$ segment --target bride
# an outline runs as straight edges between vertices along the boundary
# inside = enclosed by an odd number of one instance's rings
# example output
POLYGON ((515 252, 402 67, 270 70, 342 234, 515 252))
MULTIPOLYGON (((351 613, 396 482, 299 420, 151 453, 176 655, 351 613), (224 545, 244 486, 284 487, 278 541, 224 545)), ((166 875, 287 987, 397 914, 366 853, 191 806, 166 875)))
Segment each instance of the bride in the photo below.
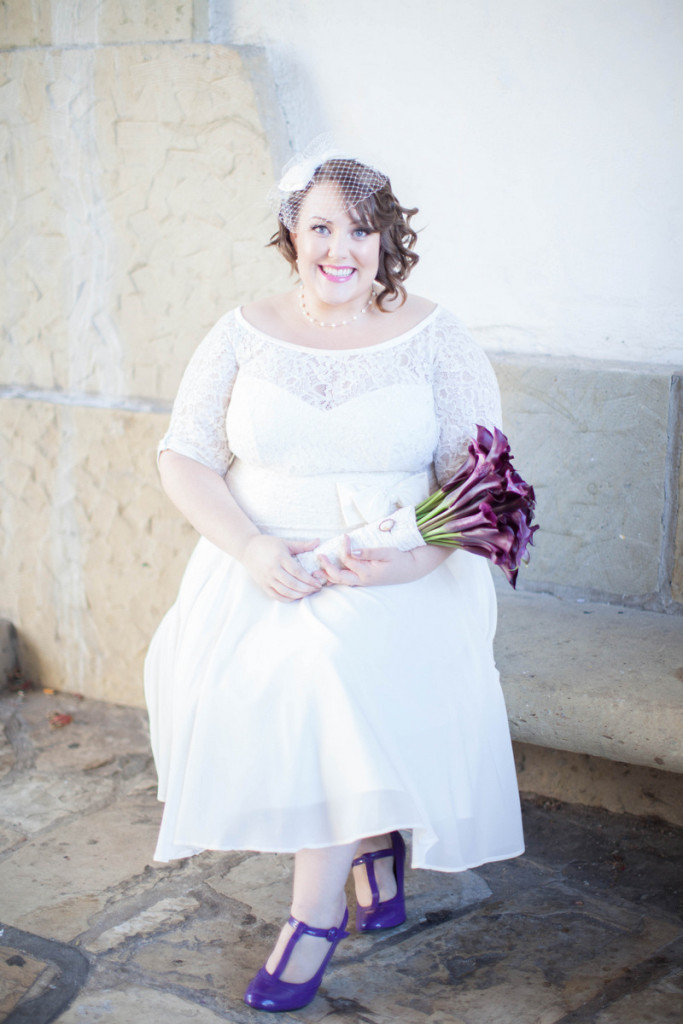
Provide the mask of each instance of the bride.
POLYGON ((425 497, 460 464, 477 424, 501 425, 497 383, 485 355, 450 312, 406 291, 404 283, 417 260, 411 210, 399 205, 386 175, 346 155, 294 160, 279 183, 278 231, 271 241, 298 273, 296 287, 225 314, 202 342, 183 376, 168 432, 160 444, 159 468, 165 492, 201 535, 176 598, 153 638, 146 664, 145 683, 163 816, 156 856, 160 861, 189 856, 206 849, 294 852, 292 910, 266 962, 249 984, 244 999, 253 1007, 274 1011, 295 1009, 313 1000, 329 960, 346 931, 345 881, 352 868, 356 887, 356 929, 368 931, 396 926, 405 920, 404 881, 406 846, 400 830, 412 832, 411 867, 455 872, 519 854, 523 848, 518 798, 505 709, 492 653, 496 601, 486 560, 441 548, 344 550, 338 564, 320 556, 317 570, 306 572, 297 556, 329 537, 425 497))

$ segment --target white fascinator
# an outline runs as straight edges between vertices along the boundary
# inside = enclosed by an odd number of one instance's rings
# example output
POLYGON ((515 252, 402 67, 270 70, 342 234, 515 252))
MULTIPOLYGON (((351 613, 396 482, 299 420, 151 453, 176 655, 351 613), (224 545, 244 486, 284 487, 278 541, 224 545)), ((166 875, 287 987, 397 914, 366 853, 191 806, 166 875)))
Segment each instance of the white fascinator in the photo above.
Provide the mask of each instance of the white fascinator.
POLYGON ((344 212, 354 208, 361 202, 389 184, 389 178, 376 168, 359 160, 335 146, 331 135, 325 134, 314 139, 304 149, 285 164, 278 184, 270 193, 270 203, 281 222, 290 230, 295 230, 301 204, 312 187, 329 189, 339 201, 344 212))

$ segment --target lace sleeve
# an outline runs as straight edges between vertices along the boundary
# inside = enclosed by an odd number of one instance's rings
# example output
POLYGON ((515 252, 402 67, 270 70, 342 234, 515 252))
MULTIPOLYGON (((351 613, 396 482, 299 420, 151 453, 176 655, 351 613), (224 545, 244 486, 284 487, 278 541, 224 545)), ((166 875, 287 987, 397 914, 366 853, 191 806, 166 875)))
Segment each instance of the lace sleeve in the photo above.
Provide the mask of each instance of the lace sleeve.
POLYGON ((440 321, 436 339, 435 367, 433 385, 435 407, 439 424, 439 438, 434 458, 436 475, 440 484, 445 483, 465 458, 469 441, 475 434, 477 424, 500 427, 502 419, 499 388, 493 369, 485 353, 459 322, 449 315, 440 321))
POLYGON ((216 324, 196 349, 184 373, 174 405, 168 430, 159 444, 158 453, 170 449, 195 460, 223 475, 227 472, 230 454, 226 432, 226 414, 237 371, 237 363, 230 335, 231 314, 227 314, 216 324))

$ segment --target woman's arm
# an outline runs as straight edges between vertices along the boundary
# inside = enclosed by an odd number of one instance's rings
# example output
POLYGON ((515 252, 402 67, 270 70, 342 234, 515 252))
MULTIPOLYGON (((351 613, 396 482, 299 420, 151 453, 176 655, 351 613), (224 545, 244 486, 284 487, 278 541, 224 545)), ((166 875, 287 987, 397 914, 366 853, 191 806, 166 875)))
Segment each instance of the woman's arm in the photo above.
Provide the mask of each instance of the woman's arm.
POLYGON ((219 321, 203 340, 193 355, 184 373, 174 405, 169 429, 160 445, 159 468, 163 486, 170 499, 201 535, 242 563, 262 589, 271 597, 284 601, 296 600, 319 589, 320 583, 303 569, 294 557, 298 552, 311 549, 315 543, 291 542, 262 535, 233 498, 225 480, 231 454, 226 433, 226 414, 238 371, 238 362, 234 341, 234 314, 228 314, 219 321))
POLYGON ((257 527, 243 512, 233 497, 223 477, 215 471, 195 460, 167 448, 160 454, 159 467, 162 484, 168 497, 201 535, 243 564, 252 577, 269 596, 281 601, 297 600, 320 589, 321 582, 304 570, 294 556, 301 551, 312 550, 318 543, 317 539, 307 542, 295 542, 261 534, 257 527))
POLYGON ((240 509, 233 497, 223 477, 215 471, 193 459, 168 449, 159 454, 159 471, 163 488, 172 502, 199 533, 227 553, 239 559, 248 541, 259 533, 257 528, 240 509))

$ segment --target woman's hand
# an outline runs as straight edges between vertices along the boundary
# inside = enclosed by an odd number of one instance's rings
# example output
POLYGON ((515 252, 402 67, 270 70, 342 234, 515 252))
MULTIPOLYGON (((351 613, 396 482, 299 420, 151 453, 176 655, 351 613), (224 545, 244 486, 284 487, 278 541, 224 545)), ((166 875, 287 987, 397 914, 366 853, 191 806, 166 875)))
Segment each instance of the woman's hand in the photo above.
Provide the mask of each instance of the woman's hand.
POLYGON ((314 549, 320 540, 306 541, 289 541, 270 535, 256 534, 247 541, 239 559, 255 581, 269 597, 285 602, 296 601, 318 591, 327 581, 322 571, 310 574, 304 569, 295 557, 298 553, 314 549))
POLYGON ((408 551, 401 551, 390 547, 352 551, 349 537, 345 536, 343 549, 339 556, 341 567, 334 566, 326 556, 320 556, 321 567, 329 583, 353 586, 377 586, 412 582, 430 573, 448 557, 450 549, 427 545, 408 551))
POLYGON ((319 542, 286 541, 276 537, 263 535, 237 504, 224 479, 217 472, 190 458, 166 449, 161 455, 159 465, 163 486, 170 498, 198 532, 215 545, 242 563, 254 579, 269 596, 282 601, 297 600, 319 590, 327 581, 321 570, 312 575, 305 570, 295 557, 298 553, 314 549, 319 542))

